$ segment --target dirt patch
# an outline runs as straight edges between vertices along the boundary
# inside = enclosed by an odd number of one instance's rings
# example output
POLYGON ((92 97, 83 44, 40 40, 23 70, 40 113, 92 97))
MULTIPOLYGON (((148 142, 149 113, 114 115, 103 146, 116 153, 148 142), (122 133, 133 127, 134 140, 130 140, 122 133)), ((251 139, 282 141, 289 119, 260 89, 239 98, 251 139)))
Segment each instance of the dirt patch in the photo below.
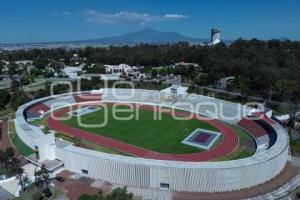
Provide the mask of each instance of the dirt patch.
POLYGON ((65 178, 65 182, 53 181, 53 182, 57 188, 58 187, 62 188, 66 190, 66 196, 71 200, 76 200, 83 194, 97 194, 99 190, 99 189, 91 187, 91 183, 92 184, 94 180, 89 178, 83 177, 81 177, 77 179, 71 178, 72 175, 73 174, 67 171, 63 171, 57 175, 62 176, 65 178))

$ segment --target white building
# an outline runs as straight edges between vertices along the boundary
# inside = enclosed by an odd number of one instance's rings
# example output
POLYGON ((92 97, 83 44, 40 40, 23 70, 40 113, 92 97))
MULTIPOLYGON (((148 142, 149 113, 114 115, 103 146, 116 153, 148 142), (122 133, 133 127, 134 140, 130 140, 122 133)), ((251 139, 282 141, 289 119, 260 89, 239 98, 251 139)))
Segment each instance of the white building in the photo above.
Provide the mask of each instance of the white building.
POLYGON ((67 75, 68 75, 70 79, 74 80, 78 78, 78 72, 81 72, 83 67, 84 67, 84 64, 83 64, 77 67, 69 66, 68 66, 63 69, 63 72, 67 75))
POLYGON ((217 44, 221 42, 221 31, 218 29, 213 28, 212 30, 211 28, 211 44, 213 45, 217 44))
POLYGON ((16 64, 20 65, 24 65, 31 64, 29 65, 33 64, 33 61, 32 60, 18 60, 20 61, 15 61, 16 64))
POLYGON ((196 63, 182 62, 178 62, 180 63, 175 63, 175 66, 187 66, 188 67, 189 66, 198 67, 200 66, 196 63))
POLYGON ((111 74, 120 73, 120 74, 124 72, 127 76, 128 75, 131 73, 135 72, 138 68, 134 66, 130 66, 126 64, 120 64, 118 65, 103 65, 105 66, 105 70, 107 74, 111 74))
POLYGON ((188 92, 188 87, 184 87, 178 84, 174 84, 170 87, 166 88, 160 91, 162 92, 172 94, 182 95, 186 95, 188 94, 187 90, 188 92))

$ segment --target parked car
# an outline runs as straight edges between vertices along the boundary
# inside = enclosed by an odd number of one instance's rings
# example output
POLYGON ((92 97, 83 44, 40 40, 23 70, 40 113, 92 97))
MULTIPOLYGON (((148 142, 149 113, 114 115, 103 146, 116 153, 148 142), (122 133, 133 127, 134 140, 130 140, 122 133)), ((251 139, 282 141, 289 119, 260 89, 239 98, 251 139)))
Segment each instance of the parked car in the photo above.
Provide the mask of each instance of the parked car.
POLYGON ((4 180, 8 178, 7 177, 6 175, 0 175, 0 180, 4 180))
POLYGON ((60 176, 56 176, 55 179, 56 180, 60 182, 63 182, 65 180, 64 177, 60 176))

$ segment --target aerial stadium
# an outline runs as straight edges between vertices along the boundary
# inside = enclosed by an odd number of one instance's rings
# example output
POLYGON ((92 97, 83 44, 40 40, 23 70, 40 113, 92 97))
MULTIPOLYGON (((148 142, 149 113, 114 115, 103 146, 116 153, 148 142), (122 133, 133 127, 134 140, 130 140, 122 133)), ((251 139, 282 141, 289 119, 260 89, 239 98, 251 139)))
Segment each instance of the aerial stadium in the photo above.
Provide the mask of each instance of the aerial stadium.
POLYGON ((89 177, 122 185, 145 188, 166 189, 174 191, 197 192, 224 192, 250 188, 266 182, 280 174, 290 160, 289 141, 288 134, 281 125, 266 115, 263 111, 252 107, 201 95, 187 93, 187 88, 176 85, 160 91, 139 89, 105 89, 54 95, 31 101, 18 108, 15 121, 17 134, 26 145, 37 152, 27 158, 32 162, 41 163, 51 163, 48 169, 54 171, 62 168, 89 177), (76 144, 72 139, 97 144, 97 148, 90 149, 85 145, 76 144))

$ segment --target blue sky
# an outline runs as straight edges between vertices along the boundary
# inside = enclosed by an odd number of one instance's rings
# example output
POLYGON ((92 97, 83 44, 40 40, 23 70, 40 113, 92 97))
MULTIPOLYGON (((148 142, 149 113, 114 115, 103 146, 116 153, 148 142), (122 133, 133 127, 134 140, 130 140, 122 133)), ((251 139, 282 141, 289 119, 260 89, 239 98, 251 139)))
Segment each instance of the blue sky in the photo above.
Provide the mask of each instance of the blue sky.
POLYGON ((2 0, 0 6, 0 43, 27 42, 52 41, 59 41, 98 38, 108 36, 114 36, 139 30, 146 28, 151 28, 163 31, 175 31, 188 36, 203 38, 209 38, 210 28, 215 27, 221 29, 222 33, 222 38, 231 39, 235 39, 241 37, 248 39, 252 38, 267 39, 285 37, 295 40, 300 40, 300 0, 105 0, 2 0))

